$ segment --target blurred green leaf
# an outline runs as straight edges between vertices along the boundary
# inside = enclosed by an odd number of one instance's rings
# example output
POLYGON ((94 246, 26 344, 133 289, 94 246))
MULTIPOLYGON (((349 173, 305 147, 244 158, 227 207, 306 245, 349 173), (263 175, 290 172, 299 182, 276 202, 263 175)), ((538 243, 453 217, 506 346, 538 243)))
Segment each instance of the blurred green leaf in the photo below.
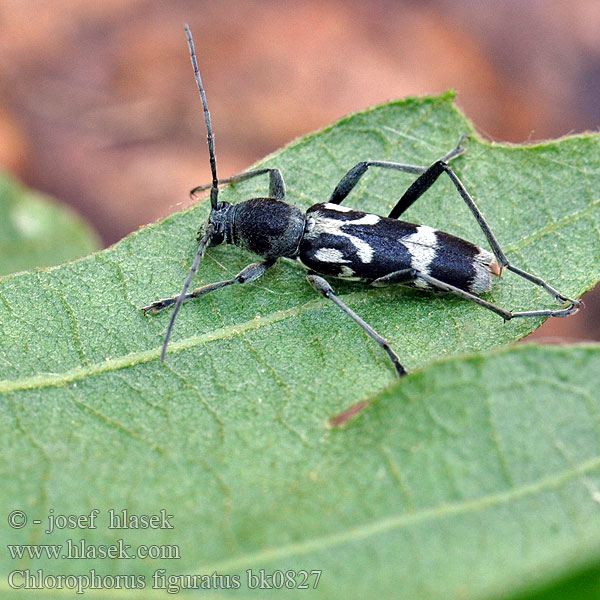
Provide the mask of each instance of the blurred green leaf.
MULTIPOLYGON (((555 562, 553 571, 546 569, 542 577, 531 577, 538 584, 528 585, 530 591, 508 596, 501 594, 501 599, 518 600, 594 600, 600 597, 600 554, 597 549, 584 553, 580 551, 573 556, 567 558, 563 557, 555 562), (563 576, 551 576, 551 583, 542 581, 548 576, 548 572, 563 576), (586 566, 581 566, 582 561, 586 566)), ((529 583, 527 577, 524 582, 529 583)))
POLYGON ((98 248, 98 240, 95 234, 87 224, 64 206, 59 206, 53 199, 26 188, 4 173, 0 172, 0 275, 42 267, 56 265, 90 253, 98 248))
MULTIPOLYGON (((172 573, 229 573, 248 568, 323 569, 316 596, 355 598, 471 598, 514 587, 530 571, 598 533, 595 491, 598 463, 597 423, 598 349, 521 349, 509 354, 452 361, 412 375, 382 393, 396 378, 384 354, 348 318, 312 291, 298 265, 283 261, 255 284, 217 292, 182 308, 165 366, 157 360, 169 314, 145 317, 139 307, 179 291, 194 254, 196 232, 208 213, 206 202, 135 233, 112 248, 57 269, 7 277, 0 282, 0 354, 2 515, 20 507, 42 520, 50 508, 62 514, 84 514, 93 507, 151 513, 163 508, 174 515, 175 530, 90 530, 44 535, 40 526, 8 531, 7 543, 62 543, 67 536, 93 543, 178 544, 182 553, 179 561, 21 561, 17 564, 54 572, 151 573, 161 567, 172 573), (327 418, 355 402, 377 398, 373 405, 344 431, 326 429, 327 418)), ((568 295, 579 296, 600 278, 599 135, 586 135, 526 148, 491 146, 475 138, 453 165, 483 210, 511 260, 540 275, 568 295)), ((291 202, 303 207, 325 200, 348 167, 367 158, 427 164, 448 151, 471 126, 446 96, 390 104, 347 118, 321 132, 301 139, 263 162, 283 169, 291 202)), ((399 288, 376 289, 334 281, 342 298, 388 339, 411 371, 445 356, 499 346, 523 336, 540 324, 535 320, 504 324, 500 318, 461 299, 399 288)), ((483 244, 483 236, 449 181, 440 181, 406 216, 483 244)), ((367 175, 345 204, 384 214, 412 181, 406 175, 374 172, 367 175)), ((509 309, 553 304, 546 294, 516 277, 507 274, 488 297, 509 309)), ((234 247, 219 247, 208 250, 197 279, 208 282, 230 277, 255 258, 234 247)), ((266 183, 254 180, 223 191, 223 201, 264 194, 266 183)), ((4 555, 6 572, 16 568, 4 555)))

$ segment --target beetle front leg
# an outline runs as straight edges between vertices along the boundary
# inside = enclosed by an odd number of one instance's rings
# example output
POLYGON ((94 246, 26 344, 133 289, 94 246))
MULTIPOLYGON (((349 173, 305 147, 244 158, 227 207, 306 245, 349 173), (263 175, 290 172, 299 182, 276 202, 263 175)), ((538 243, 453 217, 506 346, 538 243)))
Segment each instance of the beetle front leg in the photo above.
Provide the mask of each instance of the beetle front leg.
MULTIPOLYGON (((250 264, 241 271, 234 278, 213 283, 195 289, 184 296, 183 303, 195 299, 210 292, 235 284, 243 284, 253 282, 264 274, 268 268, 274 264, 275 260, 260 262, 250 264)), ((158 313, 165 309, 170 307, 177 302, 179 295, 174 297, 158 300, 147 306, 142 309, 146 314, 151 313, 158 313)))
MULTIPOLYGON (((269 197, 284 201, 286 194, 286 189, 284 180, 280 170, 275 168, 263 168, 238 174, 228 178, 219 180, 218 185, 234 184, 265 174, 269 174, 269 197)), ((190 192, 190 196, 194 199, 199 192, 204 191, 210 188, 212 184, 205 184, 194 188, 190 192)))

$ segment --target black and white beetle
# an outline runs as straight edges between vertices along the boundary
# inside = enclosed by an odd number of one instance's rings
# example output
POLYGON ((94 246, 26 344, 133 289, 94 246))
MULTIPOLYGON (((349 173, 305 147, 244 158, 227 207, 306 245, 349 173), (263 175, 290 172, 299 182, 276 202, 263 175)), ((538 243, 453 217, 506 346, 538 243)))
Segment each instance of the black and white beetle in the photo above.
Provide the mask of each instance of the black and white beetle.
POLYGON ((450 292, 476 303, 496 313, 506 320, 518 317, 567 316, 577 311, 582 303, 561 294, 540 278, 510 264, 482 214, 448 162, 464 152, 462 136, 454 149, 428 167, 381 161, 363 161, 351 168, 337 185, 327 203, 314 204, 306 213, 285 202, 285 184, 279 169, 265 168, 243 173, 221 181, 217 179, 212 128, 205 94, 198 68, 191 31, 185 26, 197 84, 204 109, 212 177, 212 184, 193 188, 191 195, 210 188, 211 211, 207 222, 198 235, 199 246, 194 262, 180 294, 171 298, 159 300, 144 308, 144 312, 158 312, 175 304, 164 340, 161 357, 163 362, 173 325, 182 303, 223 287, 255 281, 280 258, 298 259, 308 270, 307 279, 315 289, 338 306, 387 352, 399 376, 406 373, 397 355, 389 346, 387 341, 336 296, 331 286, 321 275, 382 286, 399 284, 450 292), (489 242, 492 253, 469 242, 427 226, 400 221, 398 217, 429 189, 443 172, 447 175, 472 213, 489 242), (343 201, 370 167, 398 170, 419 175, 386 218, 342 206, 343 201), (543 288, 557 300, 569 305, 557 310, 538 310, 512 313, 482 299, 477 294, 491 290, 492 275, 499 276, 505 268, 543 288), (262 261, 248 265, 235 278, 206 285, 186 293, 207 248, 222 243, 240 246, 262 257, 262 261), (218 185, 234 183, 265 174, 269 175, 269 197, 251 199, 235 205, 218 201, 218 185))

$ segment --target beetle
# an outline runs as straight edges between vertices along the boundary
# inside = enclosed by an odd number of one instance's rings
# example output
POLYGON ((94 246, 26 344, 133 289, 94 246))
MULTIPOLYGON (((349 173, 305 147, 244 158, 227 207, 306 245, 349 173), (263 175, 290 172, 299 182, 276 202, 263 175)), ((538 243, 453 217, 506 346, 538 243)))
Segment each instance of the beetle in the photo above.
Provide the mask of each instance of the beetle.
POLYGON ((452 293, 483 306, 507 320, 524 317, 566 317, 577 311, 582 303, 561 294, 542 279, 511 264, 500 247, 490 227, 467 190, 449 165, 450 161, 463 153, 466 136, 462 136, 454 149, 428 167, 392 162, 371 160, 359 162, 347 172, 337 185, 326 203, 316 203, 305 212, 285 202, 286 190, 283 176, 278 168, 261 168, 221 180, 217 176, 211 120, 190 30, 186 24, 185 29, 196 80, 204 111, 212 179, 212 183, 194 188, 190 193, 194 199, 199 192, 210 189, 211 210, 207 221, 198 234, 199 248, 180 295, 159 300, 142 309, 147 313, 156 313, 175 306, 164 339, 161 356, 164 361, 174 322, 183 303, 229 285, 250 283, 259 278, 281 258, 297 259, 308 270, 307 279, 314 289, 339 307, 385 350, 400 377, 407 372, 386 340, 338 297, 324 276, 367 283, 373 286, 403 285, 452 293), (447 175, 470 210, 490 245, 491 252, 460 238, 425 225, 419 225, 399 220, 400 216, 431 187, 442 174, 447 175), (386 217, 346 207, 342 203, 368 169, 373 167, 411 173, 418 176, 386 217), (564 306, 557 310, 545 309, 520 312, 510 312, 479 297, 481 293, 490 291, 493 277, 501 275, 505 268, 545 290, 564 306), (187 293, 207 247, 223 243, 237 245, 261 257, 261 261, 250 264, 233 278, 209 284, 187 293), (234 205, 218 200, 219 185, 239 182, 262 175, 269 175, 269 197, 253 198, 234 205))

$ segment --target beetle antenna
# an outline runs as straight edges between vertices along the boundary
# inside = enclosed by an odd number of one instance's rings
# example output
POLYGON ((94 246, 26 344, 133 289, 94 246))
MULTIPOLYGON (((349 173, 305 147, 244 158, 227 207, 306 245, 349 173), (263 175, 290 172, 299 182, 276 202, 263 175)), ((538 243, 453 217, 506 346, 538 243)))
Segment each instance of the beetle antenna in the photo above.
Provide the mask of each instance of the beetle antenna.
POLYGON ((212 177, 212 185, 210 195, 212 211, 217 208, 218 189, 218 181, 216 169, 216 161, 214 151, 214 139, 212 131, 211 120, 207 104, 206 96, 202 82, 197 62, 194 44, 189 26, 186 23, 185 30, 189 46, 191 59, 194 70, 195 78, 200 95, 203 107, 205 120, 207 131, 207 137, 209 152, 212 177))
MULTIPOLYGON (((191 60, 194 70, 195 78, 202 102, 207 132, 207 137, 212 178, 212 183, 210 195, 212 211, 217 208, 218 200, 218 182, 214 149, 214 140, 209 112, 206 97, 197 62, 194 43, 188 24, 184 26, 190 52, 191 60)), ((168 345, 176 317, 185 299, 186 293, 196 273, 206 248, 214 234, 214 226, 208 223, 199 244, 195 259, 180 294, 177 298, 174 308, 164 339, 161 354, 161 362, 164 362, 168 345)))
POLYGON ((164 362, 168 344, 176 317, 185 299, 185 295, 190 285, 202 259, 206 248, 212 237, 214 232, 213 226, 208 224, 203 236, 199 242, 199 244, 195 259, 181 292, 177 298, 175 305, 164 339, 161 354, 161 362, 164 362))

